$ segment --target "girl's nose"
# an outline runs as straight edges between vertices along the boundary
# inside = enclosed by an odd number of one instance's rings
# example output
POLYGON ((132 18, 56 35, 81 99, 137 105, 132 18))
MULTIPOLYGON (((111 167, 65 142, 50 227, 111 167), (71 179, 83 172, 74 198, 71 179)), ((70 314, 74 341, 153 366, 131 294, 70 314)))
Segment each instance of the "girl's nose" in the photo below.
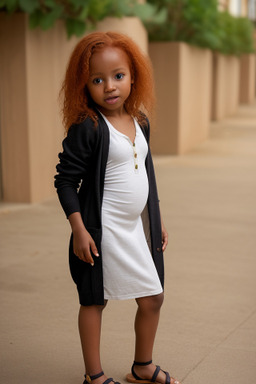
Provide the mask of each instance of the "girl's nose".
POLYGON ((106 82, 105 85, 105 92, 111 92, 115 90, 116 88, 114 83, 112 83, 114 82, 110 80, 106 82))

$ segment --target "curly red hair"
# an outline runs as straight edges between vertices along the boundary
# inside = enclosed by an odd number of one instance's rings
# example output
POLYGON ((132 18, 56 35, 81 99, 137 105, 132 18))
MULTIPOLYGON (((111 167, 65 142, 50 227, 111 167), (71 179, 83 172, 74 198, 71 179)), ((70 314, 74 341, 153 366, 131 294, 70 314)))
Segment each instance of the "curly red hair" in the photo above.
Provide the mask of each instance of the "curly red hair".
POLYGON ((145 115, 141 112, 144 111, 150 115, 154 109, 155 101, 153 73, 150 60, 128 36, 114 32, 94 32, 84 37, 75 47, 70 59, 60 93, 63 97, 63 122, 67 131, 72 124, 83 122, 85 118, 90 117, 97 124, 97 117, 89 96, 86 85, 89 77, 89 69, 90 59, 95 51, 107 47, 116 47, 122 49, 129 57, 131 74, 134 81, 131 89, 131 93, 125 103, 126 110, 129 114, 137 119, 139 123, 145 122, 145 115))

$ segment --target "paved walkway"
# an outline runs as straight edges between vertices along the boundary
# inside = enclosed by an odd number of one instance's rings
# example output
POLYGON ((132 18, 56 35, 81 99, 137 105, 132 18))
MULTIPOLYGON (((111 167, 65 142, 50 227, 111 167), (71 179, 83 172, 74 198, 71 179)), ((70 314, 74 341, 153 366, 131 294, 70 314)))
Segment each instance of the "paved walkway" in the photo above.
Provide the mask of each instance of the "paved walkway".
MULTIPOLYGON (((166 256, 166 295, 155 348, 154 360, 186 384, 217 384, 254 383, 256 375, 256 146, 256 105, 240 107, 237 115, 222 122, 212 124, 210 139, 188 154, 180 157, 165 157, 155 158, 162 212, 170 235, 170 242, 166 256)), ((55 198, 42 204, 32 205, 4 205, 0 206, 1 276, 1 365, 0 384, 82 384, 83 366, 77 329, 77 294, 68 273, 67 250, 69 226, 55 198)), ((110 302, 105 312, 102 341, 102 360, 107 374, 124 383, 124 375, 130 368, 133 358, 133 319, 136 308, 134 301, 110 302)))

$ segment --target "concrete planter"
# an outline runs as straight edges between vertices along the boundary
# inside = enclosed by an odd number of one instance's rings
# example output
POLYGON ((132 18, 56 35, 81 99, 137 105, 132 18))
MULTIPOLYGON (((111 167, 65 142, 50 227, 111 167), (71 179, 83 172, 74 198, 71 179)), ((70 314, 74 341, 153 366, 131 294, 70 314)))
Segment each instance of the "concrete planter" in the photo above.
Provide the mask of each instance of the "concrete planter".
POLYGON ((213 73, 212 116, 212 120, 219 120, 224 118, 230 115, 234 114, 238 107, 239 103, 240 75, 240 60, 238 56, 225 55, 218 53, 213 53, 213 73))
POLYGON ((0 66, 0 79, 1 87, 0 91, 1 125, 2 177, 3 200, 9 202, 38 202, 54 194, 53 177, 57 160, 57 154, 64 134, 59 115, 58 93, 68 56, 77 39, 66 40, 65 30, 61 22, 51 30, 44 32, 40 30, 31 31, 28 26, 27 16, 23 14, 15 14, 11 16, 0 13, 0 47, 1 51, 0 66))
POLYGON ((182 154, 190 150, 208 137, 210 118, 211 96, 212 62, 212 54, 209 50, 205 50, 190 46, 184 43, 168 42, 149 43, 149 53, 153 64, 155 79, 157 99, 157 116, 156 123, 152 130, 151 143, 153 153, 158 154, 167 154, 171 155, 182 154))
MULTIPOLYGON (((67 41, 66 33, 63 23, 59 22, 49 31, 29 30, 27 16, 23 14, 16 14, 9 16, 0 12, 0 114, 2 167, 0 178, 2 182, 3 200, 9 202, 36 202, 41 201, 55 194, 53 180, 58 153, 61 149, 61 144, 64 134, 59 111, 58 95, 70 54, 79 39, 74 37, 67 41)), ((125 33, 134 37, 143 50, 147 51, 147 34, 142 24, 137 18, 126 18, 122 19, 107 19, 99 24, 99 31, 114 30, 125 33)))
POLYGON ((242 55, 240 59, 240 103, 245 104, 251 103, 254 101, 256 94, 255 92, 256 88, 256 58, 255 54, 249 54, 245 55, 242 55))

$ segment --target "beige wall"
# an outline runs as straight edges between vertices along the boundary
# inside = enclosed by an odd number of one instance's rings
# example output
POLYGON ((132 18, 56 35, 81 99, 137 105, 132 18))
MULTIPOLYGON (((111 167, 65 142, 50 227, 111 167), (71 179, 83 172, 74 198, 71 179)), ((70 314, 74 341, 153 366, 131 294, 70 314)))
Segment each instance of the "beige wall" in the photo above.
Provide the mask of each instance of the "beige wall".
MULTIPOLYGON (((67 41, 65 28, 62 22, 57 23, 54 28, 48 31, 34 30, 29 30, 27 17, 22 14, 15 14, 10 17, 0 12, 0 49, 1 53, 0 62, 0 109, 3 195, 4 201, 15 202, 35 202, 44 200, 55 193, 53 186, 53 178, 57 161, 57 154, 60 150, 64 133, 59 112, 58 99, 58 94, 70 53, 79 39, 74 37, 67 41)), ((147 51, 147 36, 145 30, 140 21, 134 18, 125 18, 121 19, 108 19, 98 25, 100 30, 114 30, 130 35, 144 51, 147 51)))
POLYGON ((239 103, 240 81, 240 59, 235 56, 226 55, 215 53, 213 56, 213 88, 212 111, 212 119, 217 120, 221 119, 233 114, 237 110, 239 103))
POLYGON ((149 43, 149 51, 154 70, 157 98, 157 120, 152 132, 151 144, 153 153, 160 154, 183 154, 207 138, 208 134, 210 119, 211 93, 212 69, 212 55, 209 50, 205 50, 190 46, 184 43, 149 43))

